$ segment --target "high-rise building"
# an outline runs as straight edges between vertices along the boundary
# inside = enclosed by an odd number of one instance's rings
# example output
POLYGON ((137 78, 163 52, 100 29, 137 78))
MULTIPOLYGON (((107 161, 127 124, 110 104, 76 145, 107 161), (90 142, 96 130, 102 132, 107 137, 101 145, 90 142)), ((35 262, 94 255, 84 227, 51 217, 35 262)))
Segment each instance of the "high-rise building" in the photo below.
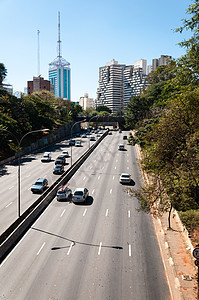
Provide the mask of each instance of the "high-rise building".
POLYGON ((165 55, 161 55, 161 57, 157 59, 152 59, 152 71, 156 70, 159 66, 164 65, 166 65, 171 58, 172 60, 172 56, 165 55))
POLYGON ((53 93, 54 93, 54 87, 50 82, 49 80, 44 80, 44 78, 40 76, 36 77, 33 77, 33 79, 32 81, 28 81, 27 84, 27 92, 29 95, 33 93, 34 92, 42 91, 43 90, 47 90, 53 93))
POLYGON ((63 98, 67 100, 71 100, 71 74, 70 63, 65 60, 61 55, 61 50, 60 29, 60 14, 59 12, 58 19, 59 17, 58 28, 58 42, 57 40, 58 46, 58 55, 49 65, 49 78, 50 82, 54 85, 54 91, 55 97, 58 97, 63 98))
POLYGON ((86 93, 85 92, 84 97, 80 97, 79 101, 79 105, 82 106, 82 107, 85 111, 88 107, 94 107, 94 103, 93 98, 89 98, 88 95, 88 93, 86 93))
POLYGON ((144 75, 142 69, 137 62, 136 67, 132 65, 128 66, 124 65, 120 65, 117 61, 114 60, 104 66, 99 68, 99 88, 97 89, 97 93, 96 106, 102 105, 106 105, 111 109, 113 113, 119 110, 123 110, 127 105, 129 101, 132 96, 140 95, 143 90, 147 85, 146 64, 143 59, 141 63, 144 67, 144 75))
POLYGON ((147 64, 147 60, 143 59, 139 60, 134 62, 134 66, 135 70, 137 68, 142 68, 142 72, 145 76, 146 74, 147 64))
POLYGON ((104 67, 100 67, 99 70, 99 87, 97 91, 97 93, 96 106, 100 105, 104 105, 108 107, 113 111, 111 112, 115 112, 120 109, 123 109, 123 70, 125 66, 126 65, 120 65, 117 61, 113 60, 111 62, 107 63, 104 67))

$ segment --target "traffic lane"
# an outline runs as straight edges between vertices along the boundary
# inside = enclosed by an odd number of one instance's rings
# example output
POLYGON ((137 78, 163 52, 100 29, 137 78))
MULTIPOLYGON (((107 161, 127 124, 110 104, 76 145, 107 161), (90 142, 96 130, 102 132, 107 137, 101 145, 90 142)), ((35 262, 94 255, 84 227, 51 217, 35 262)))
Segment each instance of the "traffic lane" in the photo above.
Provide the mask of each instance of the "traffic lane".
MULTIPOLYGON (((38 152, 40 153, 28 155, 21 159, 22 162, 21 167, 21 204, 20 206, 22 214, 39 196, 38 194, 32 194, 31 189, 32 184, 40 177, 44 177, 48 179, 50 185, 55 181, 56 181, 59 175, 53 175, 54 162, 44 163, 41 162, 41 157, 43 156, 43 152, 38 152)), ((16 183, 17 176, 18 166, 12 166, 10 174, 3 182, 4 192, 2 193, 2 197, 0 205, 0 210, 2 217, 0 223, 0 228, 1 232, 5 231, 15 220, 18 216, 17 188, 17 181, 16 183)), ((48 148, 49 151, 55 150, 56 153, 52 152, 52 157, 55 159, 65 149, 64 144, 60 143, 56 146, 48 148)), ((78 159, 87 149, 84 147, 79 147, 81 148, 74 147, 73 154, 74 161, 78 159)), ((65 166, 65 171, 71 166, 68 162, 65 166)), ((0 185, 2 188, 2 183, 0 185)))
MULTIPOLYGON (((28 239, 30 239, 30 243, 34 245, 34 249, 36 247, 37 249, 41 249, 42 245, 44 245, 44 243, 46 242, 40 241, 38 243, 38 239, 37 237, 34 241, 34 237, 33 239, 31 235, 31 238, 28 239), (39 245, 41 245, 41 247, 39 248, 39 245), (37 245, 37 247, 35 246, 37 245)), ((70 219, 69 225, 71 225, 66 228, 69 228, 70 234, 71 232, 71 226, 72 226, 72 228, 75 228, 75 226, 73 226, 72 225, 72 220, 76 220, 77 216, 77 211, 75 208, 75 217, 74 215, 71 221, 70 219)), ((51 225, 53 229, 56 228, 55 224, 52 224, 55 222, 52 222, 52 217, 51 215, 53 214, 50 214, 50 218, 49 216, 50 221, 46 223, 49 225, 51 225)), ((34 257, 33 253, 30 251, 25 251, 27 250, 23 251, 23 253, 28 253, 29 255, 29 259, 27 261, 31 262, 31 261, 30 257, 34 257)), ((49 228, 47 227, 49 226, 45 225, 45 228, 49 228)), ((77 229, 78 233, 79 231, 79 226, 77 229)), ((27 263, 25 263, 25 266, 29 264, 27 263)), ((16 259, 16 261, 21 261, 17 259, 16 259)), ((42 251, 44 248, 44 246, 43 246, 42 251)), ((41 231, 37 231, 40 232, 41 234, 41 231)), ((49 231, 49 229, 46 230, 49 231)), ((20 252, 19 255, 20 257, 20 252)), ((48 209, 47 210, 48 212, 48 209)), ((16 253, 15 254, 16 256, 16 253)), ((31 264, 32 266, 32 263, 31 264)), ((23 275, 23 272, 22 273, 23 275)), ((16 281, 16 278, 15 279, 16 281)), ((23 279, 22 280, 23 282, 23 279)))

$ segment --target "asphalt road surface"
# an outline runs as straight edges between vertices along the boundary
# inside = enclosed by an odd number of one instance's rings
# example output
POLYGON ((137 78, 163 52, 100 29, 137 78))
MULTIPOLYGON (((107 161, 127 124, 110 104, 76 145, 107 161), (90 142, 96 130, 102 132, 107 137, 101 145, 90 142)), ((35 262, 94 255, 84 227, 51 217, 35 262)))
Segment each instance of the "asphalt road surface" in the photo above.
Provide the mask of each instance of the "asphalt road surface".
MULTIPOLYGON (((68 202, 58 202, 55 198, 45 211, 1 265, 0 270, 0 299, 19 300, 25 299, 32 300, 46 299, 73 300, 103 299, 124 300, 129 299, 142 300, 146 299, 157 300, 170 299, 169 289, 151 216, 137 211, 139 204, 136 198, 130 197, 126 191, 126 186, 119 184, 119 177, 122 172, 126 172, 132 175, 133 183, 130 188, 138 188, 142 181, 137 161, 135 147, 129 146, 122 139, 123 134, 116 132, 112 135, 108 135, 100 144, 70 180, 70 187, 73 191, 77 187, 88 187, 90 196, 84 204, 75 204, 68 202), (118 151, 118 145, 124 142, 126 151, 118 151)), ((35 164, 34 168, 41 164, 37 158, 29 164, 35 164)), ((37 176, 31 172, 30 178, 37 176)), ((26 191, 27 197, 30 191, 26 191)))

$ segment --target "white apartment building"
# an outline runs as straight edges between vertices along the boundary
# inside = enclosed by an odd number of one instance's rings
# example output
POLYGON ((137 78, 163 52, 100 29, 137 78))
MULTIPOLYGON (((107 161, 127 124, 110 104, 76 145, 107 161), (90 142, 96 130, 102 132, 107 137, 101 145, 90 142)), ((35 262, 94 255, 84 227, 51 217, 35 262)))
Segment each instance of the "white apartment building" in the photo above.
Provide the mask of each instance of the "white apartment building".
POLYGON ((139 60, 138 60, 134 62, 134 68, 137 69, 138 68, 142 68, 142 72, 145 76, 147 73, 146 74, 147 66, 147 60, 143 59, 139 60))
POLYGON ((172 60, 172 56, 165 55, 161 55, 161 57, 157 59, 152 59, 152 71, 156 70, 159 66, 164 65, 166 65, 171 58, 172 60))
POLYGON ((85 111, 88 107, 94 107, 94 102, 93 98, 89 98, 88 95, 88 93, 86 93, 85 92, 84 97, 80 97, 79 101, 79 105, 82 106, 82 107, 85 111))
POLYGON ((140 95, 142 91, 147 85, 146 65, 146 61, 142 60, 141 64, 144 66, 145 70, 143 75, 143 68, 139 67, 139 63, 137 63, 135 68, 133 65, 127 66, 118 64, 118 61, 113 60, 105 65, 107 66, 99 67, 99 88, 97 89, 97 93, 96 106, 102 105, 106 105, 111 109, 113 113, 121 109, 122 111, 126 107, 129 101, 132 96, 140 95))

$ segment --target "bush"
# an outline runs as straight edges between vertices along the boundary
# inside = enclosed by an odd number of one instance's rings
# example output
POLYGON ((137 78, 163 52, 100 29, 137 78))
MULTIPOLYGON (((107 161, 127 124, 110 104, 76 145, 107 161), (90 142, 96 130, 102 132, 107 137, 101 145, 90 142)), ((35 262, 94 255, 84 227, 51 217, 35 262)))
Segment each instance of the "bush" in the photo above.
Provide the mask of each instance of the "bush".
POLYGON ((192 232, 199 227, 199 210, 189 210, 184 212, 180 211, 178 212, 181 220, 182 222, 185 226, 189 232, 192 232))

